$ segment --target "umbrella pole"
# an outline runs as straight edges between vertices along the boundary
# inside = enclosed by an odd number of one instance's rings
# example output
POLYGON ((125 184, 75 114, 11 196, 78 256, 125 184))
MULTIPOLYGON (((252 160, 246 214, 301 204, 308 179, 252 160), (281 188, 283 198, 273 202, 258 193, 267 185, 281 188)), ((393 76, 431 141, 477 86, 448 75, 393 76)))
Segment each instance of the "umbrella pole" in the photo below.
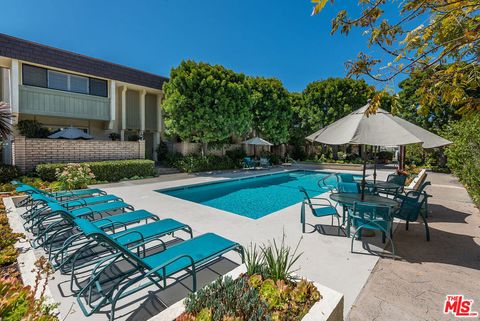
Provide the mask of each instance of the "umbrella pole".
POLYGON ((376 146, 371 147, 373 148, 374 154, 374 170, 373 174, 374 184, 376 183, 377 171, 377 149, 378 147, 376 146))
POLYGON ((367 157, 367 153, 366 146, 362 144, 364 157, 363 172, 361 186, 361 199, 362 203, 364 201, 365 191, 366 179, 365 181, 366 175, 366 171, 367 157))

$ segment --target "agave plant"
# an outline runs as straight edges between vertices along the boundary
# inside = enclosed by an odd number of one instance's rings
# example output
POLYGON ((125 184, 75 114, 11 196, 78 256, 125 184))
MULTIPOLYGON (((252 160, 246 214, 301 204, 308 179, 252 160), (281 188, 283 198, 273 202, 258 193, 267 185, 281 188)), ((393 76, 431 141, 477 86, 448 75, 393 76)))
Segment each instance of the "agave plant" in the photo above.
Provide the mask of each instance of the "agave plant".
POLYGON ((0 140, 6 140, 8 137, 12 132, 12 127, 10 122, 12 117, 13 117, 10 111, 10 107, 7 103, 3 102, 0 102, 0 140))

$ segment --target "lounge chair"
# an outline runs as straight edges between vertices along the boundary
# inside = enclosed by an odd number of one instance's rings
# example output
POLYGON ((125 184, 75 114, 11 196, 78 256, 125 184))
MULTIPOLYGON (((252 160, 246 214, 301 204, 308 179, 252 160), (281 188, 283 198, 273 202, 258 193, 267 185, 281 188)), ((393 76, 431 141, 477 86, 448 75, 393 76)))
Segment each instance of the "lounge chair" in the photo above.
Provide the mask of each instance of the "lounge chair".
MULTIPOLYGON (((181 231, 188 233, 191 239, 193 237, 192 230, 188 225, 172 219, 166 219, 160 220, 156 215, 144 210, 137 210, 106 217, 92 222, 94 226, 108 232, 122 245, 127 246, 135 243, 148 241, 148 240, 181 231), (132 224, 138 223, 144 220, 146 224, 132 226, 132 224), (149 219, 151 222, 147 223, 149 219), (124 229, 119 231, 117 229, 124 229)), ((71 253, 72 247, 87 243, 81 240, 85 238, 81 230, 76 229, 76 216, 66 209, 57 204, 51 204, 51 209, 60 214, 64 220, 61 228, 47 236, 45 243, 49 245, 48 250, 49 256, 49 260, 55 268, 61 268, 63 272, 67 272, 66 265, 71 259, 73 253, 78 253, 78 249, 75 247, 71 253), (56 238, 66 232, 72 234, 72 230, 79 230, 63 241, 61 247, 53 249, 53 245, 56 238)), ((93 261, 98 261, 98 257, 87 263, 91 265, 93 261)), ((83 246, 81 247, 84 251, 89 247, 83 246)))
POLYGON ((386 238, 390 239, 392 247, 392 255, 395 256, 395 249, 392 237, 392 229, 393 219, 390 207, 377 205, 364 202, 355 202, 352 208, 348 209, 349 219, 347 222, 347 230, 350 230, 350 221, 356 229, 351 241, 351 251, 353 254, 353 246, 356 235, 361 238, 362 229, 367 228, 373 230, 377 230, 382 232, 382 242, 385 243, 386 238))
MULTIPOLYGON (((204 234, 171 246, 159 253, 149 254, 145 251, 136 251, 121 244, 114 238, 84 219, 79 219, 76 223, 86 236, 106 246, 110 247, 115 254, 96 264, 88 280, 77 295, 77 301, 83 313, 87 316, 91 315, 106 305, 111 304, 109 319, 114 321, 117 302, 121 299, 152 285, 155 285, 162 290, 172 285, 167 285, 167 279, 184 272, 191 275, 193 283, 192 291, 195 292, 197 287, 196 276, 197 270, 219 258, 224 254, 233 250, 241 253, 243 263, 243 248, 239 244, 212 233, 204 234), (106 281, 107 273, 112 273, 110 267, 120 260, 124 260, 130 263, 132 268, 113 277, 109 274, 106 281), (91 296, 94 291, 95 296, 91 296)), ((72 276, 75 276, 75 264, 72 270, 72 276)), ((139 247, 144 245, 139 243, 139 247)))
POLYGON ((305 209, 307 205, 310 208, 311 212, 314 217, 322 217, 331 216, 331 223, 333 227, 333 218, 336 217, 338 224, 338 235, 340 232, 340 216, 337 211, 336 207, 332 205, 331 201, 329 199, 320 197, 309 197, 307 190, 303 187, 299 186, 299 191, 304 194, 304 199, 302 203, 300 219, 302 226, 302 233, 305 233, 305 226, 306 224, 305 209))
POLYGON ((27 184, 22 183, 18 181, 12 181, 13 186, 17 184, 16 191, 20 193, 24 193, 28 195, 28 197, 20 202, 18 206, 23 206, 29 203, 31 195, 36 194, 42 194, 49 197, 54 198, 61 201, 99 195, 106 195, 107 193, 100 189, 96 188, 89 189, 71 190, 72 191, 67 190, 54 192, 48 192, 37 188, 27 184))

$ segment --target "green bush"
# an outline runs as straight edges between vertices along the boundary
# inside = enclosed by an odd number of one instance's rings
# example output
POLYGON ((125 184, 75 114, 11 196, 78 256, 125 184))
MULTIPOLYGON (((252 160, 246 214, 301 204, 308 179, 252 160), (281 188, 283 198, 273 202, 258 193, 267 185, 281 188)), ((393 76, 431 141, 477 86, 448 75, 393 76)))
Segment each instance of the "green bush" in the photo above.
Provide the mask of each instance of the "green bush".
POLYGON ((393 152, 387 151, 380 151, 377 155, 378 160, 381 161, 392 161, 393 159, 393 152))
POLYGON ((20 133, 20 135, 24 136, 28 138, 46 138, 51 134, 48 128, 42 127, 44 126, 40 123, 34 120, 20 120, 16 126, 20 133))
POLYGON ((448 159, 447 165, 465 186, 469 192, 475 203, 480 203, 480 119, 480 114, 476 114, 465 118, 459 121, 452 123, 447 130, 447 136, 453 143, 446 148, 445 153, 448 159))
POLYGON ((157 157, 158 161, 163 163, 164 162, 167 160, 168 153, 168 149, 167 145, 164 141, 160 141, 160 142, 156 149, 157 157))
POLYGON ((62 189, 70 190, 86 188, 95 178, 95 176, 92 172, 89 165, 84 163, 72 163, 66 165, 63 169, 57 168, 56 171, 56 177, 61 185, 62 189))
POLYGON ((7 183, 18 176, 19 176, 19 171, 17 167, 15 166, 10 165, 6 165, 0 164, 0 183, 7 183))
POLYGON ((227 156, 216 156, 210 155, 206 156, 196 155, 191 155, 183 156, 178 153, 171 153, 167 155, 167 164, 187 173, 206 171, 231 169, 238 168, 242 165, 240 163, 238 160, 234 160, 227 156))
MULTIPOLYGON (((150 160, 138 159, 140 160, 117 160, 93 162, 86 162, 85 164, 89 165, 92 172, 95 176, 96 180, 101 181, 115 182, 124 179, 129 179, 133 177, 146 177, 155 175, 155 169, 154 162, 150 160)), ((62 170, 68 165, 59 163, 57 164, 40 164, 36 166, 36 172, 42 180, 53 181, 56 179, 55 173, 57 168, 62 170)))

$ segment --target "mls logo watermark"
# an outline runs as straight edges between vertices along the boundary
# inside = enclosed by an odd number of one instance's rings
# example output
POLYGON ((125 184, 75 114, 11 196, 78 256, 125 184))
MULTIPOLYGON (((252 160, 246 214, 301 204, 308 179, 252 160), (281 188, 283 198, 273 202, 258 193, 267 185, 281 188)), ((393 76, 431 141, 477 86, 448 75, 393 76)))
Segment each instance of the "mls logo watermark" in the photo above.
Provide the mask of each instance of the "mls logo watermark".
POLYGON ((444 305, 444 309, 443 313, 446 314, 452 313, 456 317, 477 317, 479 312, 472 312, 472 306, 475 300, 471 299, 467 299, 462 295, 447 295, 444 305))

